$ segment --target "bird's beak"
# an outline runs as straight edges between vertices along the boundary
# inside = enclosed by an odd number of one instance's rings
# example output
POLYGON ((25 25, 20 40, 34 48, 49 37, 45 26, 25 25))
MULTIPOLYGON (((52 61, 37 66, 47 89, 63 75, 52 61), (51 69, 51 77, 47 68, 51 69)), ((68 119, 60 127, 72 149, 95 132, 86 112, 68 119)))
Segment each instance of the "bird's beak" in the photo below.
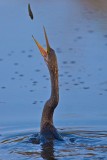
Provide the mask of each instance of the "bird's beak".
POLYGON ((37 46, 43 57, 45 57, 49 54, 50 50, 50 47, 48 39, 45 28, 43 26, 45 38, 46 42, 47 50, 44 49, 34 37, 35 36, 32 36, 37 46))

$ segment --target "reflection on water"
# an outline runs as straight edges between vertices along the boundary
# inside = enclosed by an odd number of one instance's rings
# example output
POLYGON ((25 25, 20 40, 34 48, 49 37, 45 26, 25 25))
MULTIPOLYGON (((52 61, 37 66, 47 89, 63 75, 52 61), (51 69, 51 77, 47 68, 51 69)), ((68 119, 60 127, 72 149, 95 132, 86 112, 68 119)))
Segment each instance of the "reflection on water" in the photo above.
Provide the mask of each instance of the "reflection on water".
POLYGON ((60 159, 85 159, 89 160, 94 159, 98 160, 99 159, 103 159, 105 160, 107 157, 106 152, 107 154, 107 132, 105 131, 95 131, 75 130, 68 130, 64 129, 62 133, 61 133, 64 138, 64 141, 58 141, 56 140, 52 142, 44 144, 32 143, 29 140, 30 137, 32 137, 33 133, 32 134, 29 132, 22 134, 24 133, 20 133, 10 134, 8 135, 3 137, 2 135, 0 138, 0 149, 2 154, 0 154, 0 159, 5 158, 5 159, 8 157, 10 159, 15 156, 15 160, 19 159, 22 160, 26 159, 30 159, 34 160, 36 157, 36 159, 40 159, 41 157, 44 159, 53 159, 51 160, 60 159))

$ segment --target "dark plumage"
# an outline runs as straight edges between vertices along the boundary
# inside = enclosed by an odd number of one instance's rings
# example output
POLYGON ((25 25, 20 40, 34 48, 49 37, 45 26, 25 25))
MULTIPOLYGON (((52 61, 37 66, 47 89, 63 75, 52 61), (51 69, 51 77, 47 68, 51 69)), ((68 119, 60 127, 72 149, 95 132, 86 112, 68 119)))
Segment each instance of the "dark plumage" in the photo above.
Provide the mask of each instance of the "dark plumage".
POLYGON ((59 134, 57 130, 54 126, 53 121, 53 117, 54 111, 58 104, 59 100, 59 94, 58 77, 58 69, 57 58, 54 50, 50 47, 47 36, 45 29, 44 27, 45 40, 46 39, 47 50, 46 50, 36 41, 34 37, 33 38, 41 53, 44 58, 45 61, 48 67, 50 75, 51 83, 51 95, 49 99, 50 100, 47 100, 44 106, 44 107, 41 120, 40 134, 40 138, 44 141, 46 141, 52 139, 57 139, 62 140, 62 138, 59 134))

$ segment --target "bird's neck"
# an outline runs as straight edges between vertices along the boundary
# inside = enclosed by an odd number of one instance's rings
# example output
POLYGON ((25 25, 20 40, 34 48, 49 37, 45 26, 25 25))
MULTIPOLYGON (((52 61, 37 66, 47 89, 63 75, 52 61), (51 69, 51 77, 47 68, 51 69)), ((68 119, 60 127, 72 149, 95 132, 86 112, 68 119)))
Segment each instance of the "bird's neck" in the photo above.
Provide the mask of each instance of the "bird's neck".
POLYGON ((45 104, 42 115, 41 124, 41 129, 45 123, 48 123, 53 124, 53 116, 54 110, 57 106, 59 101, 59 93, 58 78, 58 68, 56 68, 58 67, 54 68, 54 70, 48 70, 50 71, 51 85, 51 94, 50 98, 45 104))

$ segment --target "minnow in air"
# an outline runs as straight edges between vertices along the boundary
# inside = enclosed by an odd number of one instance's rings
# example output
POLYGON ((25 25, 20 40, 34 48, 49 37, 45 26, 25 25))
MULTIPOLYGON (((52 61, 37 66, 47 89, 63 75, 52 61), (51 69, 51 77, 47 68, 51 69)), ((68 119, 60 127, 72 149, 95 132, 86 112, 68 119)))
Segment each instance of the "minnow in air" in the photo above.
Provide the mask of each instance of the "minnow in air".
POLYGON ((29 3, 28 6, 28 10, 30 18, 33 20, 33 14, 29 3))

